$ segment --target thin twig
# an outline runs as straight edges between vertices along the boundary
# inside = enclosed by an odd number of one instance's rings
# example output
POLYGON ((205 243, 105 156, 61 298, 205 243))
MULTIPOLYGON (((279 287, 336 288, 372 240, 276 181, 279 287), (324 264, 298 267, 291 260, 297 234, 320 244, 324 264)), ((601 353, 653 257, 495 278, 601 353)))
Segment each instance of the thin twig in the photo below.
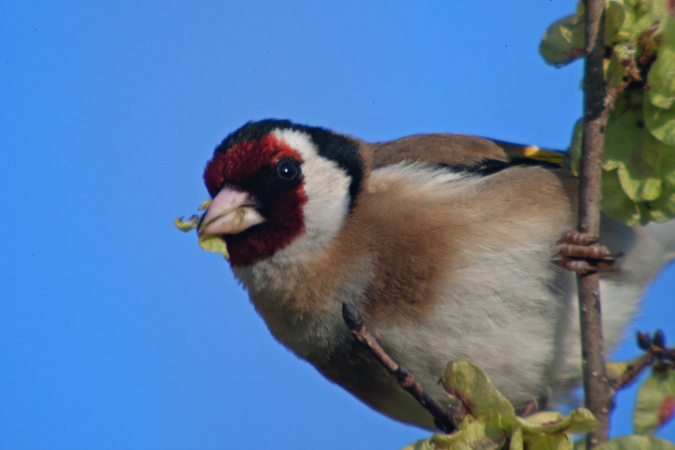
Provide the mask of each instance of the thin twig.
POLYGON ((628 386, 641 374, 643 370, 650 366, 654 360, 654 356, 650 352, 641 357, 634 363, 627 368, 617 379, 611 382, 612 395, 616 392, 628 386))
POLYGON ((391 374, 396 378, 400 386, 414 397, 433 417, 438 427, 442 429, 445 433, 450 433, 456 430, 456 426, 445 410, 435 401, 425 393, 420 383, 416 381, 413 375, 405 370, 391 358, 379 344, 376 339, 369 331, 364 324, 360 313, 357 308, 348 303, 343 303, 342 311, 344 320, 347 326, 359 342, 366 347, 387 370, 391 374))
POLYGON ((645 351, 645 354, 636 360, 615 380, 611 381, 612 395, 617 391, 629 385, 641 374, 643 370, 653 364, 656 359, 662 363, 666 362, 670 364, 675 361, 675 347, 670 349, 666 347, 664 334, 659 329, 652 338, 647 334, 639 332, 637 334, 638 347, 645 351))
MULTIPOLYGON (((579 216, 578 231, 591 236, 599 236, 601 164, 604 145, 604 133, 609 111, 606 101, 606 92, 603 74, 604 47, 603 43, 602 22, 604 18, 605 0, 585 0, 586 8, 586 57, 584 81, 584 120, 580 171, 579 216)), ((607 440, 608 418, 612 400, 605 367, 601 318, 601 309, 599 289, 599 277, 597 273, 577 274, 581 330, 582 360, 586 407, 593 412, 599 422, 597 429, 588 435, 586 448, 590 449, 607 440)))

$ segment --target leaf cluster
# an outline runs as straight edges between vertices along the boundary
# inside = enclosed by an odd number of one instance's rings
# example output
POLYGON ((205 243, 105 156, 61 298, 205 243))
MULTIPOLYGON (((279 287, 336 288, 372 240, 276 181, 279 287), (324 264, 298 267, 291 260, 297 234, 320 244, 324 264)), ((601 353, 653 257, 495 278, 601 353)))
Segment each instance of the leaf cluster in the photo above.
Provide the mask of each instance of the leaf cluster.
MULTIPOLYGON (((229 255, 226 244, 223 239, 216 235, 204 235, 199 237, 199 245, 206 251, 222 254, 225 258, 229 260, 229 255)), ((200 215, 193 215, 187 221, 182 217, 175 219, 174 224, 180 231, 189 232, 198 229, 202 216, 200 215)), ((207 209, 211 203, 211 200, 206 200, 198 207, 199 211, 203 211, 207 209)))
MULTIPOLYGON (((470 449, 493 450, 585 450, 585 440, 573 441, 573 435, 588 433, 596 427, 597 421, 591 412, 584 408, 575 409, 566 416, 559 412, 549 411, 538 412, 527 417, 517 417, 514 407, 496 388, 488 378, 476 365, 463 361, 450 362, 441 378, 441 382, 450 397, 451 412, 459 430, 450 434, 438 434, 407 446, 402 450, 463 450, 470 449)), ((641 387, 634 416, 636 435, 613 439, 595 448, 599 450, 675 450, 675 445, 650 435, 672 416, 675 403, 675 370, 665 363, 656 366, 653 373, 641 387)), ((608 376, 618 378, 633 362, 623 363, 609 363, 608 376)))
MULTIPOLYGON (((611 110, 605 132, 605 152, 603 157, 602 210, 607 215, 632 226, 645 224, 650 221, 663 222, 675 217, 675 7, 673 3, 660 0, 608 0, 605 13, 603 35, 605 50, 604 73, 606 85, 606 104, 611 110)), ((574 15, 558 21, 548 29, 541 44, 540 51, 547 62, 556 66, 568 64, 584 55, 585 39, 584 33, 585 11, 583 1, 574 15)), ((575 125, 570 151, 571 169, 577 172, 581 149, 582 120, 575 125)))
POLYGON ((572 434, 589 432, 595 428, 597 421, 589 410, 582 408, 576 409, 566 416, 558 412, 539 412, 525 418, 517 416, 513 406, 496 388, 487 377, 476 365, 463 361, 456 361, 449 363, 442 377, 442 383, 446 391, 451 397, 453 415, 459 431, 446 435, 437 435, 407 446, 403 450, 477 449, 490 450, 504 449, 515 450, 531 449, 554 450, 572 450, 574 446, 572 434))

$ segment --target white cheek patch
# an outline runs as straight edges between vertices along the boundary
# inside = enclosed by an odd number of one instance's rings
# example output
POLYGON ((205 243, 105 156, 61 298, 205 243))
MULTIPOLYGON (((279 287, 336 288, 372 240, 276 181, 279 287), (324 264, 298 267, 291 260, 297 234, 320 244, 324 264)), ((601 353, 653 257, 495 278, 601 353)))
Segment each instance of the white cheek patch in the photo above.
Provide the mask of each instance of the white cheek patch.
POLYGON ((277 129, 273 133, 279 140, 283 141, 300 153, 304 161, 301 167, 304 178, 304 187, 308 200, 304 207, 305 233, 300 236, 289 246, 278 253, 290 256, 290 253, 309 251, 314 252, 328 245, 337 235, 343 226, 347 216, 349 207, 349 190, 351 179, 339 165, 334 161, 319 155, 317 147, 308 134, 300 131, 287 129, 277 129))

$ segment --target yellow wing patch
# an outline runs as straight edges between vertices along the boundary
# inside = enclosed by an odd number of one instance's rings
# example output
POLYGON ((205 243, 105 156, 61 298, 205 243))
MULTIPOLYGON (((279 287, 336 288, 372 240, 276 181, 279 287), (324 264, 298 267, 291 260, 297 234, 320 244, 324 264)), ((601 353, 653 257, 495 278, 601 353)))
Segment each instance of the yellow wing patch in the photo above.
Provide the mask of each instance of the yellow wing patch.
POLYGON ((523 147, 509 148, 507 150, 507 154, 511 159, 518 158, 524 158, 544 162, 561 166, 565 166, 566 154, 562 152, 544 149, 536 146, 521 146, 523 147))

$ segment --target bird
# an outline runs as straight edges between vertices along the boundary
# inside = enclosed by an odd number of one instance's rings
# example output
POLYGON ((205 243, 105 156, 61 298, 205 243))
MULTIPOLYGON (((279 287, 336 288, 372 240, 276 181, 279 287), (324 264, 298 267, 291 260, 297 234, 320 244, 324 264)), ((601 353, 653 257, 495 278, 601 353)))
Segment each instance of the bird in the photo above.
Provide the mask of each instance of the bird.
MULTIPOLYGON (((297 124, 287 120, 269 119, 248 122, 222 140, 204 169, 204 182, 212 200, 199 222, 198 235, 221 238, 227 246, 230 266, 274 338, 325 376, 374 409, 398 421, 434 430, 434 420, 354 338, 342 319, 342 304, 354 305, 385 352, 414 375, 429 396, 446 405, 448 396, 438 381, 449 360, 465 360, 477 365, 516 407, 523 408, 534 399, 562 395, 579 382, 581 371, 577 297, 574 276, 556 260, 564 235, 576 227, 577 177, 556 161, 562 154, 485 138, 442 133, 415 135, 388 142, 371 143, 321 127, 297 124)), ((621 255, 609 269, 601 271, 604 337, 607 350, 615 344, 636 312, 645 287, 675 254, 675 227, 672 222, 633 228, 602 216, 601 244, 621 255)))

